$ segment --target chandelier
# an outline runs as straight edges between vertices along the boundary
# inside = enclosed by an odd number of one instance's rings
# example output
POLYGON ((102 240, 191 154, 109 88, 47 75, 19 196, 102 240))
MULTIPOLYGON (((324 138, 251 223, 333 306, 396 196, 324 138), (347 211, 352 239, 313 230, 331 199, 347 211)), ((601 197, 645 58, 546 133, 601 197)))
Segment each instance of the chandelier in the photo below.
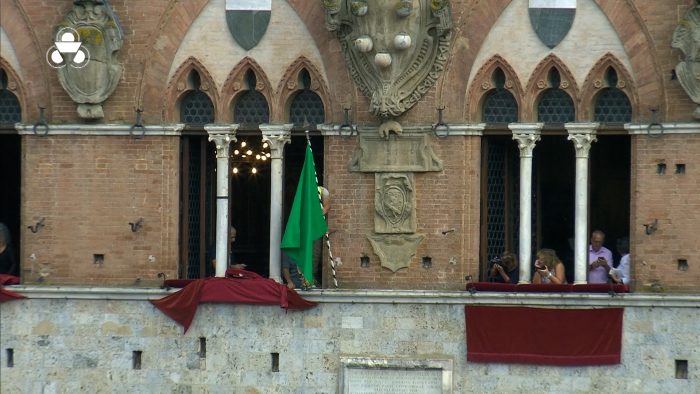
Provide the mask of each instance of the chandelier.
POLYGON ((260 168, 268 164, 270 160, 270 151, 268 142, 262 142, 262 138, 251 138, 247 140, 243 139, 233 146, 230 154, 231 170, 233 175, 244 173, 257 174, 260 168))

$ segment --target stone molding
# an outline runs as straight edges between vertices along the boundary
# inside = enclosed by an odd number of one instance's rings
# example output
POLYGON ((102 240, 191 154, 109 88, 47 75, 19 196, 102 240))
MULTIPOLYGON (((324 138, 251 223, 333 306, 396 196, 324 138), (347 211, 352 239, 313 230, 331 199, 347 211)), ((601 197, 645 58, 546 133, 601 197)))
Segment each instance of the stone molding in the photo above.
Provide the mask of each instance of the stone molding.
POLYGON ((641 123, 629 123, 624 125, 624 127, 630 135, 650 135, 657 136, 669 134, 700 134, 700 123, 649 123, 645 124, 641 123))
POLYGON ((268 142, 270 145, 270 149, 271 159, 282 159, 285 145, 291 142, 291 129, 293 128, 293 124, 285 124, 279 125, 263 124, 258 126, 262 133, 264 142, 268 142))
MULTIPOLYGON (((700 303, 700 294, 665 294, 637 293, 617 294, 613 297, 608 294, 582 293, 517 293, 479 292, 472 294, 466 291, 414 290, 378 290, 315 289, 297 291, 306 299, 319 303, 368 304, 458 304, 538 306, 544 305, 551 306, 553 298, 557 300, 558 305, 565 307, 595 306, 604 307, 638 307, 642 308, 655 307, 696 308, 700 303)), ((179 289, 101 287, 13 285, 4 287, 8 290, 19 293, 30 299, 110 300, 119 301, 145 301, 161 298, 181 290, 179 289)))
MULTIPOLYGON (((333 136, 349 137, 353 134, 366 135, 364 134, 374 135, 378 135, 379 125, 373 126, 357 126, 357 132, 352 132, 349 128, 345 127, 341 129, 339 124, 318 124, 316 127, 324 137, 333 136)), ((486 125, 485 123, 456 123, 454 124, 447 124, 447 137, 458 136, 482 136, 486 125)), ((425 134, 434 135, 432 125, 402 125, 403 132, 402 135, 407 136, 425 134)), ((445 133, 444 129, 439 129, 440 136, 443 137, 445 133)))
MULTIPOLYGON (((140 135, 142 131, 145 136, 181 136, 185 124, 174 124, 144 125, 142 129, 131 130, 132 125, 114 124, 49 124, 47 135, 50 136, 64 135, 85 136, 128 136, 132 133, 140 135)), ((26 135, 31 136, 35 135, 33 125, 18 123, 14 125, 19 135, 26 135)), ((38 134, 43 136, 44 129, 43 126, 38 129, 38 134)))
POLYGON ((229 158, 230 142, 237 142, 236 133, 239 126, 238 124, 221 125, 217 124, 208 124, 203 126, 209 135, 208 141, 213 141, 216 146, 216 155, 217 159, 222 158, 229 158))

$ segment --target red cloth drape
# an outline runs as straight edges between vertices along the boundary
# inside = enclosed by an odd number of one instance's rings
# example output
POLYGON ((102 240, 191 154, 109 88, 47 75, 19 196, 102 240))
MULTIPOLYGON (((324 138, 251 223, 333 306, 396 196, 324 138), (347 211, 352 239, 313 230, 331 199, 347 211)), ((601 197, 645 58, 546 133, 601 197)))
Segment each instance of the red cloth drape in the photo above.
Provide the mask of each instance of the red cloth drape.
POLYGON ((27 298, 20 294, 4 289, 2 285, 14 285, 20 283, 20 278, 16 276, 4 274, 0 274, 0 303, 13 300, 27 298))
POLYGON ((585 309, 559 309, 516 307, 482 306, 465 306, 467 349, 467 361, 476 362, 521 363, 567 366, 580 365, 620 364, 623 312, 623 308, 585 309))
POLYGON ((4 274, 0 274, 0 286, 5 285, 15 285, 20 284, 20 278, 16 276, 12 275, 4 274))
POLYGON ((194 280, 179 291, 158 300, 151 300, 153 304, 165 314, 183 326, 185 332, 188 330, 193 320, 199 303, 205 302, 277 305, 286 309, 306 309, 317 305, 317 303, 305 300, 294 291, 273 280, 261 277, 256 274, 250 275, 248 271, 228 270, 226 278, 211 278, 194 280))

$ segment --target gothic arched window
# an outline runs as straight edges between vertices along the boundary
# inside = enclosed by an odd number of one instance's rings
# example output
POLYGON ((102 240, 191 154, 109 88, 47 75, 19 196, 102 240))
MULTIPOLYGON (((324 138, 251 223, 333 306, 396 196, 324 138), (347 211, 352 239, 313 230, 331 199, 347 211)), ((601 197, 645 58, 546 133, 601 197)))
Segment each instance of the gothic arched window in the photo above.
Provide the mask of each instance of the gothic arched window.
POLYGON ((487 123, 508 123, 517 122, 518 118, 518 104, 511 92, 505 88, 506 76, 500 68, 496 68, 493 73, 492 80, 495 87, 487 95, 484 101, 482 113, 482 120, 487 123))
POLYGON ((4 69, 0 68, 0 124, 13 124, 21 121, 21 109, 18 98, 8 89, 9 81, 7 74, 4 69))
POLYGON ((301 126, 307 122, 312 125, 324 123, 325 119, 325 114, 322 100, 315 92, 311 90, 311 79, 307 70, 303 69, 299 76, 299 85, 302 89, 294 97, 291 103, 289 116, 290 122, 297 126, 301 126))
POLYGON ((594 121, 598 122, 619 123, 626 123, 631 122, 632 114, 632 110, 630 101, 626 94, 621 90, 617 86, 618 77, 616 71, 611 67, 606 71, 605 78, 606 87, 601 89, 595 99, 594 114, 594 121))
POLYGON ((200 90, 201 82, 199 74, 193 70, 188 77, 188 83, 193 89, 187 92, 182 98, 180 104, 180 121, 183 123, 200 125, 214 123, 215 119, 215 113, 212 101, 206 93, 200 90))
POLYGON ((548 123, 562 123, 573 122, 575 119, 575 110, 573 100, 565 91, 560 88, 560 76, 557 68, 552 68, 549 73, 548 78, 549 88, 544 91, 540 97, 538 105, 538 121, 548 123))
POLYGON ((269 122, 269 107, 266 99, 264 95, 255 89, 257 82, 255 74, 251 69, 245 74, 245 82, 247 90, 236 101, 234 109, 234 122, 243 125, 257 125, 269 122))

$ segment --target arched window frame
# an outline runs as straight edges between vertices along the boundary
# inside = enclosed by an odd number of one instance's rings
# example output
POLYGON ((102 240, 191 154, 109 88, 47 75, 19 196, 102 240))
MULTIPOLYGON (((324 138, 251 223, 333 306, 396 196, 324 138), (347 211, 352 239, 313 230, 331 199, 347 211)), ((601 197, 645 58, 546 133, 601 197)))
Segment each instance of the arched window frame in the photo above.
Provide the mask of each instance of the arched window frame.
POLYGON ((639 117, 639 99, 634 81, 624 65, 620 60, 611 53, 607 53, 596 62, 589 72, 584 82, 581 98, 582 106, 582 111, 581 115, 582 119, 593 120, 596 102, 596 98, 602 89, 608 87, 606 79, 606 72, 610 68, 616 71, 618 81, 615 87, 625 93, 630 102, 633 121, 639 117))

